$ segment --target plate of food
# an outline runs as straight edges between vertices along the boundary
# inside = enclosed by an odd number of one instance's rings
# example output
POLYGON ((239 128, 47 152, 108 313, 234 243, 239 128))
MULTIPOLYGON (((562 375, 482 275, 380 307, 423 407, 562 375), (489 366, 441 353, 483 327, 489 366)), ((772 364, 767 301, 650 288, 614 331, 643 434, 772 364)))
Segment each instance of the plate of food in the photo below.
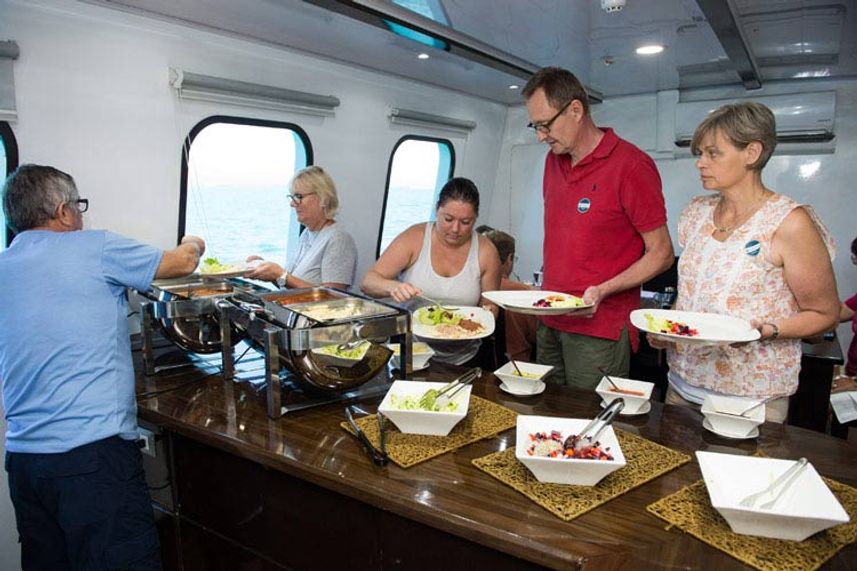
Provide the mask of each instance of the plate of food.
POLYGON ((453 310, 447 310, 437 306, 425 306, 414 311, 412 317, 412 334, 424 339, 445 340, 464 340, 484 338, 493 333, 495 326, 494 316, 491 312, 480 307, 463 306, 453 310))
POLYGON ((198 272, 203 278, 208 277, 226 278, 227 277, 236 277, 245 275, 250 269, 245 263, 221 263, 216 257, 206 257, 200 264, 198 272))
POLYGON ((630 312, 631 323, 640 330, 667 338, 675 342, 695 344, 728 344, 754 341, 760 339, 760 333, 747 321, 737 317, 726 315, 659 309, 641 309, 630 312))
POLYGON ((534 315, 556 315, 576 313, 591 308, 592 304, 585 303, 581 297, 559 292, 538 290, 496 290, 482 293, 484 297, 509 311, 519 313, 534 315))

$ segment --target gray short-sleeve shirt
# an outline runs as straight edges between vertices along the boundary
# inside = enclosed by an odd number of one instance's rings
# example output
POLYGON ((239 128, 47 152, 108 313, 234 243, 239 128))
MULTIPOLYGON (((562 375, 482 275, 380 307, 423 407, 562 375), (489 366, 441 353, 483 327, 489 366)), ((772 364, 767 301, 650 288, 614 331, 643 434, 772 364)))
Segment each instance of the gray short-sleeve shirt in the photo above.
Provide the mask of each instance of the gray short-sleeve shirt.
POLYGON ((334 223, 314 232, 307 229, 301 234, 298 251, 294 258, 286 266, 290 274, 314 284, 329 283, 342 283, 350 285, 354 282, 357 260, 357 251, 355 242, 351 235, 340 228, 338 224, 334 223))

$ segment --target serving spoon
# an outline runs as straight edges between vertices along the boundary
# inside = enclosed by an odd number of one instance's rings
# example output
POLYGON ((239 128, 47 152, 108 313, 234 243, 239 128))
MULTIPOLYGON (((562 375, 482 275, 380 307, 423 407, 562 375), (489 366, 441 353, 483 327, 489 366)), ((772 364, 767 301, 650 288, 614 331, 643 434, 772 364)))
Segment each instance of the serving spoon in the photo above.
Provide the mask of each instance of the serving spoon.
POLYGON ((515 370, 518 374, 519 376, 524 377, 523 373, 522 372, 509 352, 504 352, 505 355, 513 366, 515 370))

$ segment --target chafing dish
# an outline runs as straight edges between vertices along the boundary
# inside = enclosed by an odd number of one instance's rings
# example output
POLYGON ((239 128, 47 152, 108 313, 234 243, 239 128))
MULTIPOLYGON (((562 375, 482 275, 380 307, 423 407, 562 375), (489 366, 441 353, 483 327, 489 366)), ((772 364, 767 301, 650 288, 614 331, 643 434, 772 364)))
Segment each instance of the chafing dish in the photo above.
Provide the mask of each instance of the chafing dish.
MULTIPOLYGON (((167 339, 186 351, 205 354, 217 353, 221 350, 221 332, 219 312, 216 305, 217 300, 239 292, 253 292, 270 291, 242 280, 208 277, 204 280, 197 275, 184 278, 153 281, 150 291, 138 292, 145 301, 141 304, 144 364, 147 374, 154 374, 156 370, 153 354, 152 334, 155 327, 159 328, 167 339)), ((228 342, 233 345, 243 338, 242 332, 234 327, 228 342)))
POLYGON ((410 315, 407 310, 358 295, 322 287, 287 290, 261 294, 239 293, 219 300, 224 375, 228 378, 234 374, 231 336, 234 328, 259 345, 265 354, 269 417, 281 416, 279 372, 281 365, 293 372, 300 382, 312 390, 330 392, 347 392, 377 376, 385 367, 392 353, 382 342, 390 338, 401 345, 404 356, 410 360, 410 315), (349 366, 327 358, 312 350, 357 340, 366 340, 372 343, 362 358, 349 366))

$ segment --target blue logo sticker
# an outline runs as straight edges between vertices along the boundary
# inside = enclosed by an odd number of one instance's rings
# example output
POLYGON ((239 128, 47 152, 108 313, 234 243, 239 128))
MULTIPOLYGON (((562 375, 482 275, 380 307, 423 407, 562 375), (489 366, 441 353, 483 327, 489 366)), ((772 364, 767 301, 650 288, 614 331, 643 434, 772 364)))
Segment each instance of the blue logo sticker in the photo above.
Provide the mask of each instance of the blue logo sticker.
POLYGON ((750 256, 756 256, 760 253, 761 245, 759 241, 755 240, 749 240, 744 246, 745 253, 750 256))
POLYGON ((587 198, 583 198, 578 202, 577 209, 579 213, 584 214, 589 211, 591 205, 591 201, 587 198))

